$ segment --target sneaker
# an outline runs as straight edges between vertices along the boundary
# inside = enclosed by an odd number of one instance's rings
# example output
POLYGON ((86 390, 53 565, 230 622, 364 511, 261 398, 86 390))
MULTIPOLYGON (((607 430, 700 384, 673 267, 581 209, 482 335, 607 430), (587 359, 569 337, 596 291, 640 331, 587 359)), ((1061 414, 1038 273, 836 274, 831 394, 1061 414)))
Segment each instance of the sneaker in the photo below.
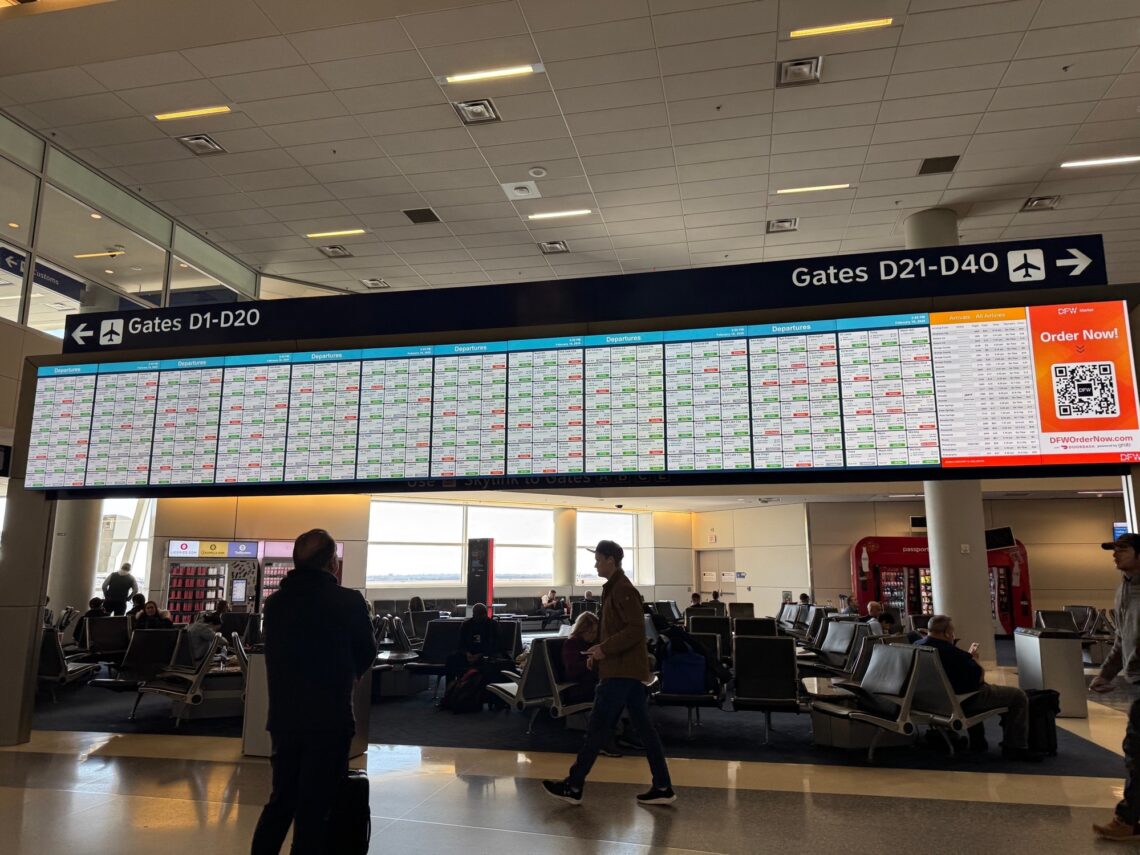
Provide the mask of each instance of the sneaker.
POLYGON ((1115 816, 1109 823, 1102 825, 1092 825, 1093 830, 1100 838, 1116 841, 1135 841, 1140 840, 1140 824, 1125 823, 1115 816))
POLYGON ((582 791, 572 789, 567 780, 558 781, 544 780, 542 783, 544 790, 553 798, 575 805, 580 805, 582 801, 582 791))
POLYGON ((652 788, 647 792, 637 795, 636 799, 639 804, 649 805, 670 804, 676 800, 676 795, 673 789, 670 787, 664 789, 652 788))
POLYGON ((613 745, 604 745, 598 752, 603 756, 613 758, 620 758, 624 756, 617 747, 613 745))

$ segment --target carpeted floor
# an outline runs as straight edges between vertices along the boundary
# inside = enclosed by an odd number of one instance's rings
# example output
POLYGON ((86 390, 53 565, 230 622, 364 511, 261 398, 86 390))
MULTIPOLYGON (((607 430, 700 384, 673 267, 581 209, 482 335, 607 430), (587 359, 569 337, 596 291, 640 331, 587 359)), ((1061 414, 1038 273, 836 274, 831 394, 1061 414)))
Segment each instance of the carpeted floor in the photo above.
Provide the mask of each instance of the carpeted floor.
MULTIPOLYGON (((564 724, 540 713, 532 735, 525 734, 529 714, 488 711, 460 716, 435 708, 429 691, 408 698, 386 699, 372 706, 369 740, 373 743, 576 753, 582 742, 582 732, 566 730, 564 724)), ((809 715, 775 714, 771 745, 763 746, 763 714, 702 710, 702 726, 694 729, 692 739, 686 736, 686 711, 679 708, 654 708, 652 712, 669 757, 859 766, 865 764, 865 753, 814 746, 809 715)), ((114 694, 88 686, 61 691, 57 704, 41 698, 32 723, 36 729, 139 733, 165 733, 241 737, 242 721, 238 718, 190 720, 175 729, 166 700, 144 697, 136 722, 126 721, 135 697, 131 694, 114 694)), ((952 758, 922 741, 913 747, 879 749, 875 760, 878 767, 1101 777, 1115 777, 1122 773, 1122 758, 1058 727, 1058 756, 1037 764, 1003 762, 997 749, 1002 734, 996 720, 986 724, 991 751, 984 755, 965 754, 952 758)))

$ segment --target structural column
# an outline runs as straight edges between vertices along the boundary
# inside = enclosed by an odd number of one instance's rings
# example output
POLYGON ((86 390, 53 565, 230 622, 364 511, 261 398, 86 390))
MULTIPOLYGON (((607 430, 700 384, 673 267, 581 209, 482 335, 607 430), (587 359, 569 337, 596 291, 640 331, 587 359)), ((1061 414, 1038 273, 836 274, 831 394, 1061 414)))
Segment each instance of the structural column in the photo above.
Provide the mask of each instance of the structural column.
POLYGON ((564 508, 554 512, 553 574, 553 586, 568 595, 575 582, 577 555, 576 509, 564 508))
POLYGON ((85 612, 94 586, 102 510, 102 500, 65 500, 57 503, 51 548, 47 592, 51 600, 51 606, 58 617, 64 607, 71 606, 85 612))
MULTIPOLYGON (((957 634, 966 644, 978 642, 980 659, 989 662, 996 660, 985 542, 985 525, 980 481, 975 480, 934 480, 924 482, 924 490, 934 611, 952 616, 957 634)), ((911 249, 958 245, 957 214, 951 209, 929 209, 913 215, 905 221, 906 248, 911 249)))

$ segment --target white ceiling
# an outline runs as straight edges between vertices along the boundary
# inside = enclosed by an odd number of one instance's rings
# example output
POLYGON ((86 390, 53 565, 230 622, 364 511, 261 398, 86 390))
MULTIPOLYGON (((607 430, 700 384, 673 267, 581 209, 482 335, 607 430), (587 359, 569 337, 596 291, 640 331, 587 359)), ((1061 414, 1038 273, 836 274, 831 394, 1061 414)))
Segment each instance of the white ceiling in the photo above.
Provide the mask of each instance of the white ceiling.
POLYGON ((1140 5, 1134 0, 756 0, 742 3, 719 0, 337 0, 121 0, 50 13, 53 0, 41 0, 39 13, 0 8, 0 106, 265 272, 351 289, 366 277, 384 277, 396 288, 446 287, 712 265, 901 247, 904 217, 928 206, 954 206, 964 242, 1101 232, 1105 235, 1111 283, 1140 281, 1140 165, 1061 171, 1061 160, 1140 152, 1140 5), (541 61, 547 73, 491 83, 439 86, 436 75, 541 61), (822 84, 774 89, 775 61, 824 54, 822 84), (896 19, 888 29, 790 41, 791 28, 880 16, 896 19), (370 229, 364 237, 339 239, 356 257, 333 261, 320 254, 305 232, 358 226, 370 229), (501 123, 465 128, 448 101, 491 96, 504 117, 501 123), (499 184, 526 179, 532 166, 543 166, 542 199, 510 203, 499 184), (157 124, 153 112, 228 103, 234 114, 157 124), (208 132, 231 153, 196 159, 171 136, 208 132), (962 155, 954 174, 916 176, 922 157, 962 155), (535 225, 527 213, 566 208, 593 208, 589 217, 535 225), (850 190, 777 198, 779 187, 845 182, 850 190), (1018 213, 1026 196, 1061 194, 1056 211, 1018 213), (412 226, 399 211, 428 205, 439 213, 441 224, 412 226), (766 237, 765 220, 799 216, 798 233, 766 237), (542 256, 535 241, 566 239, 570 255, 542 256))

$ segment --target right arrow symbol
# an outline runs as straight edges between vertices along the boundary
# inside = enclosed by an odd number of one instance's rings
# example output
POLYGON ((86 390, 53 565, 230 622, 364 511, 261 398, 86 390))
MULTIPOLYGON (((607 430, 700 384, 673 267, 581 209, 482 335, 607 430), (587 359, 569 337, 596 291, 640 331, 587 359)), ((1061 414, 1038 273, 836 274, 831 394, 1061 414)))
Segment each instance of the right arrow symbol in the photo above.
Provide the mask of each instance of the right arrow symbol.
POLYGON ((86 323, 82 323, 72 332, 72 337, 78 344, 82 345, 86 344, 86 339, 90 337, 94 334, 94 331, 88 329, 86 323))
POLYGON ((1069 276, 1076 276, 1083 272, 1092 262, 1092 259, 1079 250, 1070 247, 1068 251, 1072 257, 1064 259, 1060 259, 1056 261, 1057 267, 1072 267, 1069 276))

